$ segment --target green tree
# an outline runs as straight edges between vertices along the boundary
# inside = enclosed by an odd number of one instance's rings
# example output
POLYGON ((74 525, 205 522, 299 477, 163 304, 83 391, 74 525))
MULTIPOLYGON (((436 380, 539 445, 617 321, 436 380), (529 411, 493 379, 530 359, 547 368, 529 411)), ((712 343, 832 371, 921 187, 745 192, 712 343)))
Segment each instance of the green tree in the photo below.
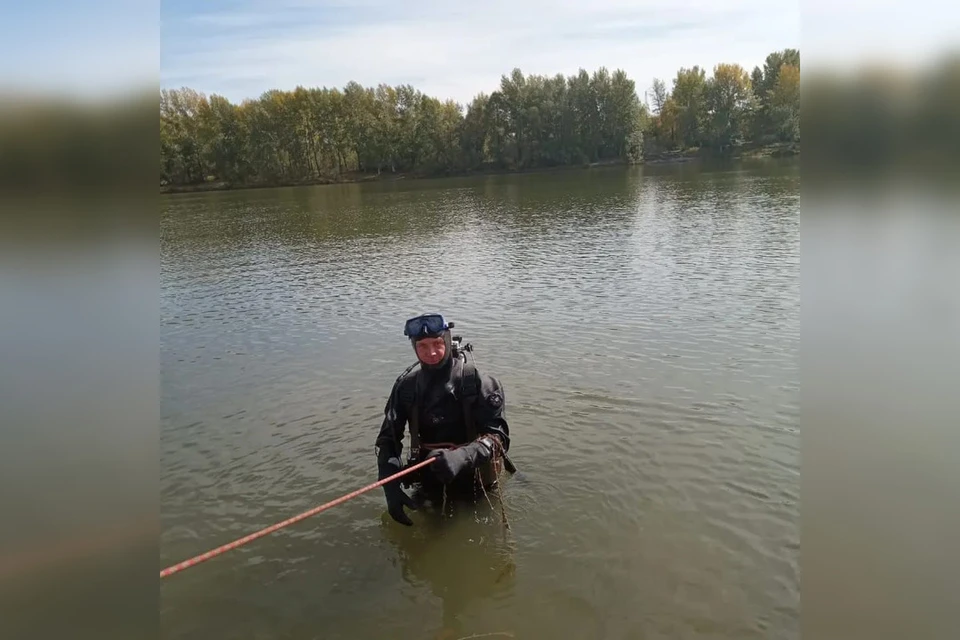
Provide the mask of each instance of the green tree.
POLYGON ((715 67, 713 76, 707 84, 706 92, 709 118, 709 139, 714 147, 721 150, 742 142, 753 97, 750 76, 739 64, 720 64, 715 67))
POLYGON ((374 143, 377 154, 377 173, 388 167, 393 174, 396 170, 400 143, 399 134, 398 109, 398 99, 397 90, 385 84, 380 84, 375 91, 374 122, 374 143))
POLYGON ((800 137, 800 67, 785 63, 781 67, 778 77, 777 82, 768 94, 768 102, 769 116, 776 136, 783 141, 798 141, 800 137))
POLYGON ((646 110, 637 95, 634 81, 629 78, 623 70, 616 70, 611 78, 605 103, 605 127, 608 138, 605 146, 608 151, 607 159, 632 159, 639 154, 642 149, 643 137, 642 133, 647 115, 646 110))
POLYGON ((462 165, 468 169, 475 169, 481 166, 486 162, 488 157, 487 146, 488 133, 487 128, 487 114, 490 97, 485 94, 481 93, 469 104, 462 124, 460 145, 462 156, 462 165))
MULTIPOLYGON (((797 76, 796 80, 799 85, 800 53, 795 49, 786 49, 768 54, 763 67, 755 67, 752 72, 751 79, 757 107, 752 120, 751 137, 760 142, 792 139, 799 136, 799 92, 797 92, 795 103, 788 106, 782 102, 776 106, 772 101, 774 93, 778 92, 778 85, 781 72, 786 66, 788 74, 793 74, 795 68, 797 76)), ((787 85, 794 80, 791 77, 786 80, 787 85)))
POLYGON ((377 111, 375 94, 373 89, 365 88, 355 82, 349 82, 343 92, 343 99, 344 117, 346 138, 356 161, 358 171, 365 171, 368 166, 377 164, 377 154, 375 128, 377 111))
POLYGON ((161 165, 166 168, 167 174, 173 181, 187 184, 203 182, 206 175, 200 132, 200 123, 199 116, 202 104, 206 102, 206 97, 193 89, 183 88, 177 90, 161 90, 160 121, 165 124, 161 131, 163 138, 161 149, 171 154, 161 165))
POLYGON ((669 92, 664 81, 653 79, 653 114, 637 96, 635 83, 624 71, 599 68, 591 74, 584 69, 571 76, 524 75, 519 68, 502 77, 495 92, 478 94, 464 109, 457 103, 425 95, 410 85, 365 87, 353 81, 342 88, 297 88, 292 91, 273 90, 235 106, 222 96, 207 97, 191 88, 165 89, 160 92, 160 177, 163 184, 193 185, 214 179, 237 185, 290 184, 338 179, 349 172, 380 173, 384 171, 437 175, 494 167, 508 170, 602 162, 638 162, 644 154, 668 149, 708 146, 724 149, 745 139, 799 141, 799 51, 787 49, 772 54, 750 74, 736 65, 718 64, 710 80, 699 66, 679 69, 669 92))
POLYGON ((705 70, 695 65, 692 69, 681 68, 675 77, 671 96, 677 108, 677 132, 678 142, 685 147, 700 147, 704 142, 706 137, 707 107, 707 87, 705 70))

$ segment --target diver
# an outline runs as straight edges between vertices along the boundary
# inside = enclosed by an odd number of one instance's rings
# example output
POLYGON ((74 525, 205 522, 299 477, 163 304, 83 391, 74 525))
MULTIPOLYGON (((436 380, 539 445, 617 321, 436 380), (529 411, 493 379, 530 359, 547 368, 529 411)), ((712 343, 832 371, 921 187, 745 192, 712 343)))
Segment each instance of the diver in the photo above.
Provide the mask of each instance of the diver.
POLYGON ((397 379, 387 400, 382 424, 376 443, 378 479, 382 480, 404 469, 401 459, 405 426, 409 424, 410 446, 407 459, 408 466, 432 457, 438 458, 427 467, 383 485, 389 514, 397 522, 408 526, 413 524, 403 507, 417 510, 418 503, 403 490, 403 486, 419 488, 421 496, 434 495, 445 490, 456 496, 475 496, 496 486, 503 467, 512 472, 514 468, 506 454, 510 446, 509 427, 505 418, 504 389, 497 378, 479 373, 467 356, 473 347, 460 344, 461 338, 452 336, 453 321, 448 323, 441 314, 425 314, 410 319, 405 323, 404 334, 410 340, 418 360, 397 379))

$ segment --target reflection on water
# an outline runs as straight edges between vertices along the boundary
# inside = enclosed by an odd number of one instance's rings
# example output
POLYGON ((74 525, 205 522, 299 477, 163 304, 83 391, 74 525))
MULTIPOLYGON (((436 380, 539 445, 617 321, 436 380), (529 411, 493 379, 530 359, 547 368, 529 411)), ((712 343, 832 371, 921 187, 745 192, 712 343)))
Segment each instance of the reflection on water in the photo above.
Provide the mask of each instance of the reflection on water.
POLYGON ((509 631, 517 637, 645 637, 794 638, 799 635, 799 398, 796 354, 799 342, 799 170, 793 163, 730 167, 654 167, 175 196, 164 200, 162 334, 162 565, 196 554, 365 485, 376 477, 372 446, 391 384, 415 356, 402 335, 402 320, 423 310, 442 310, 474 346, 479 367, 503 380, 513 438, 512 457, 523 472, 503 482, 509 534, 484 503, 440 521, 418 511, 409 531, 387 520, 381 491, 374 492, 164 581, 161 592, 163 637, 412 637, 509 631))
POLYGON ((460 504, 455 516, 444 515, 437 510, 427 511, 428 517, 418 518, 418 527, 396 527, 386 514, 381 519, 381 535, 393 545, 403 580, 411 586, 426 588, 441 604, 441 627, 437 637, 455 638, 476 633, 476 629, 464 628, 462 619, 472 604, 485 600, 507 598, 515 585, 516 565, 509 530, 500 524, 498 515, 485 504, 478 503, 472 515, 460 504))

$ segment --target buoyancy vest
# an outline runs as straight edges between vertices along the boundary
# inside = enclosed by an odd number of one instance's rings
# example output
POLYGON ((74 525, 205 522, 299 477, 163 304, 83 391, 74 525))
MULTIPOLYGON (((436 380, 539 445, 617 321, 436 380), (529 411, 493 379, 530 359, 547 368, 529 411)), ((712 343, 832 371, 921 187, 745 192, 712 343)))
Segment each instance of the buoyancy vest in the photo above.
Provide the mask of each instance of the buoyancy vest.
MULTIPOLYGON (((422 442, 420 435, 420 388, 418 379, 412 408, 409 415, 410 440, 411 444, 408 464, 414 464, 425 458, 431 451, 439 449, 452 449, 475 441, 478 437, 474 412, 479 394, 479 377, 476 367, 465 359, 457 358, 451 365, 456 368, 454 376, 458 389, 457 397, 460 401, 467 438, 465 442, 458 443, 444 442, 422 442)), ((480 465, 478 469, 480 480, 485 488, 492 486, 497 480, 503 468, 503 461, 499 451, 496 447, 490 460, 480 465)), ((416 374, 418 378, 423 372, 419 369, 416 374)))

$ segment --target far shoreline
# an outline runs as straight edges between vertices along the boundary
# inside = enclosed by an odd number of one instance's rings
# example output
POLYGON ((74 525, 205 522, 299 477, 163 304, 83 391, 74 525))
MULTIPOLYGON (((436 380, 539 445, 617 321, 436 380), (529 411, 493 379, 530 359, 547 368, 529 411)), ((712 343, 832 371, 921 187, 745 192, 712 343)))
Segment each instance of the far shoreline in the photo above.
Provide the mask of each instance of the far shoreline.
MULTIPOLYGON (((591 163, 522 169, 509 169, 493 168, 456 172, 424 174, 414 172, 400 173, 381 172, 380 174, 354 171, 328 178, 260 184, 232 184, 226 181, 212 181, 203 183, 183 185, 160 185, 160 194, 174 194, 248 190, 308 186, 320 186, 369 182, 387 183, 408 180, 418 180, 488 176, 561 173, 567 171, 616 166, 631 166, 630 162, 623 159, 591 163)), ((800 143, 778 143, 765 145, 747 144, 725 153, 699 148, 652 153, 637 164, 632 162, 632 166, 656 166, 700 162, 706 160, 733 160, 794 157, 800 155, 800 143)))

